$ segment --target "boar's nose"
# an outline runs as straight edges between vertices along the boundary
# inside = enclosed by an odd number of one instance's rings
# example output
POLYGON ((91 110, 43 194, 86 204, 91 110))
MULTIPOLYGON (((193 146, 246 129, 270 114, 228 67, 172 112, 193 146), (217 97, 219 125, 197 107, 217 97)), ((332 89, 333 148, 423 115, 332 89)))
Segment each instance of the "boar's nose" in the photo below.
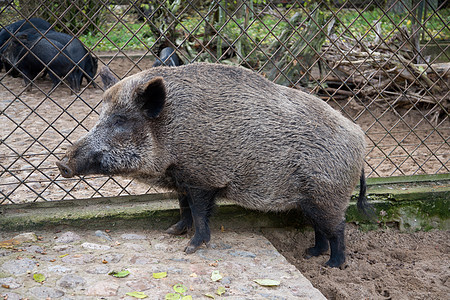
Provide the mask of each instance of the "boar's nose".
POLYGON ((68 159, 66 158, 64 158, 64 159, 58 162, 56 162, 57 167, 58 167, 60 172, 62 176, 66 178, 70 178, 74 176, 74 172, 72 170, 67 164, 68 159))

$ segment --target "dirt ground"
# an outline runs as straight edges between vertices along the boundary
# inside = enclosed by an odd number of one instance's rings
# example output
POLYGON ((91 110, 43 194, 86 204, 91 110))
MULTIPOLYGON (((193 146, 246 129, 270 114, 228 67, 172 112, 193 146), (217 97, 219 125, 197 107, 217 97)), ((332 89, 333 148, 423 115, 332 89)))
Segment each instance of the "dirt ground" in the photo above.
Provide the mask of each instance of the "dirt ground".
POLYGON ((322 265, 329 259, 328 254, 306 260, 302 256, 306 249, 313 245, 314 235, 313 231, 306 231, 278 229, 265 230, 265 235, 285 257, 301 271, 305 277, 329 299, 449 299, 450 293, 450 231, 438 231, 405 233, 392 228, 376 231, 362 232, 353 225, 349 224, 346 231, 347 261, 343 269, 331 269, 322 265))

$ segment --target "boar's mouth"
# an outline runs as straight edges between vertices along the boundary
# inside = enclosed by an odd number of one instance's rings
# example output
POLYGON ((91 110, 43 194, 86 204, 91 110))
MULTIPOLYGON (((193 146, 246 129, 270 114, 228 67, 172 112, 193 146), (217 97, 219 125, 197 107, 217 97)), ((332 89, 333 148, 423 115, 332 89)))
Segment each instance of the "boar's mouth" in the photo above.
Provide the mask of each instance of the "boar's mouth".
POLYGON ((80 161, 77 159, 69 159, 68 157, 64 157, 61 161, 57 162, 56 163, 61 175, 66 178, 71 178, 77 175, 84 175, 97 174, 110 175, 110 172, 102 165, 101 161, 102 153, 95 153, 91 158, 84 161, 80 161))
POLYGON ((66 178, 69 178, 74 177, 74 173, 73 171, 68 165, 66 161, 63 160, 59 162, 56 162, 56 164, 59 170, 61 175, 66 178))

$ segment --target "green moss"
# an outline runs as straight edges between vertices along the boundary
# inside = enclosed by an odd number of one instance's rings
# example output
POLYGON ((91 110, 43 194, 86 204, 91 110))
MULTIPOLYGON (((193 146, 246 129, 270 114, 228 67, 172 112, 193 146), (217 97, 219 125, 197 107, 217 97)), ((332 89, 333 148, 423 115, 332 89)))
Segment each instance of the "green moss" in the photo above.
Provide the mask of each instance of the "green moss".
POLYGON ((398 224, 399 229, 407 231, 426 230, 426 231, 437 228, 440 229, 449 229, 450 211, 450 200, 442 198, 416 201, 397 201, 389 197, 383 198, 378 195, 377 200, 372 202, 375 209, 375 220, 370 220, 361 215, 357 210, 355 204, 351 205, 348 210, 346 218, 348 222, 354 222, 358 224, 365 224, 366 227, 372 227, 377 226, 386 227, 388 223, 394 223, 398 224))

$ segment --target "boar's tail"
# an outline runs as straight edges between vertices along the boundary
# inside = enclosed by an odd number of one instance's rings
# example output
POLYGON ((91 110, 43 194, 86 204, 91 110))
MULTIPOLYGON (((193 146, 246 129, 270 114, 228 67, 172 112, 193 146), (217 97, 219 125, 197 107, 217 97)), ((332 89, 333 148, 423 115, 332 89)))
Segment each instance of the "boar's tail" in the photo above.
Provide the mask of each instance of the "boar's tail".
POLYGON ((372 205, 368 202, 366 195, 366 191, 367 187, 366 182, 364 171, 364 169, 363 168, 361 173, 360 180, 360 189, 359 196, 357 202, 357 207, 359 211, 363 213, 366 217, 373 218, 374 216, 374 209, 372 205))

